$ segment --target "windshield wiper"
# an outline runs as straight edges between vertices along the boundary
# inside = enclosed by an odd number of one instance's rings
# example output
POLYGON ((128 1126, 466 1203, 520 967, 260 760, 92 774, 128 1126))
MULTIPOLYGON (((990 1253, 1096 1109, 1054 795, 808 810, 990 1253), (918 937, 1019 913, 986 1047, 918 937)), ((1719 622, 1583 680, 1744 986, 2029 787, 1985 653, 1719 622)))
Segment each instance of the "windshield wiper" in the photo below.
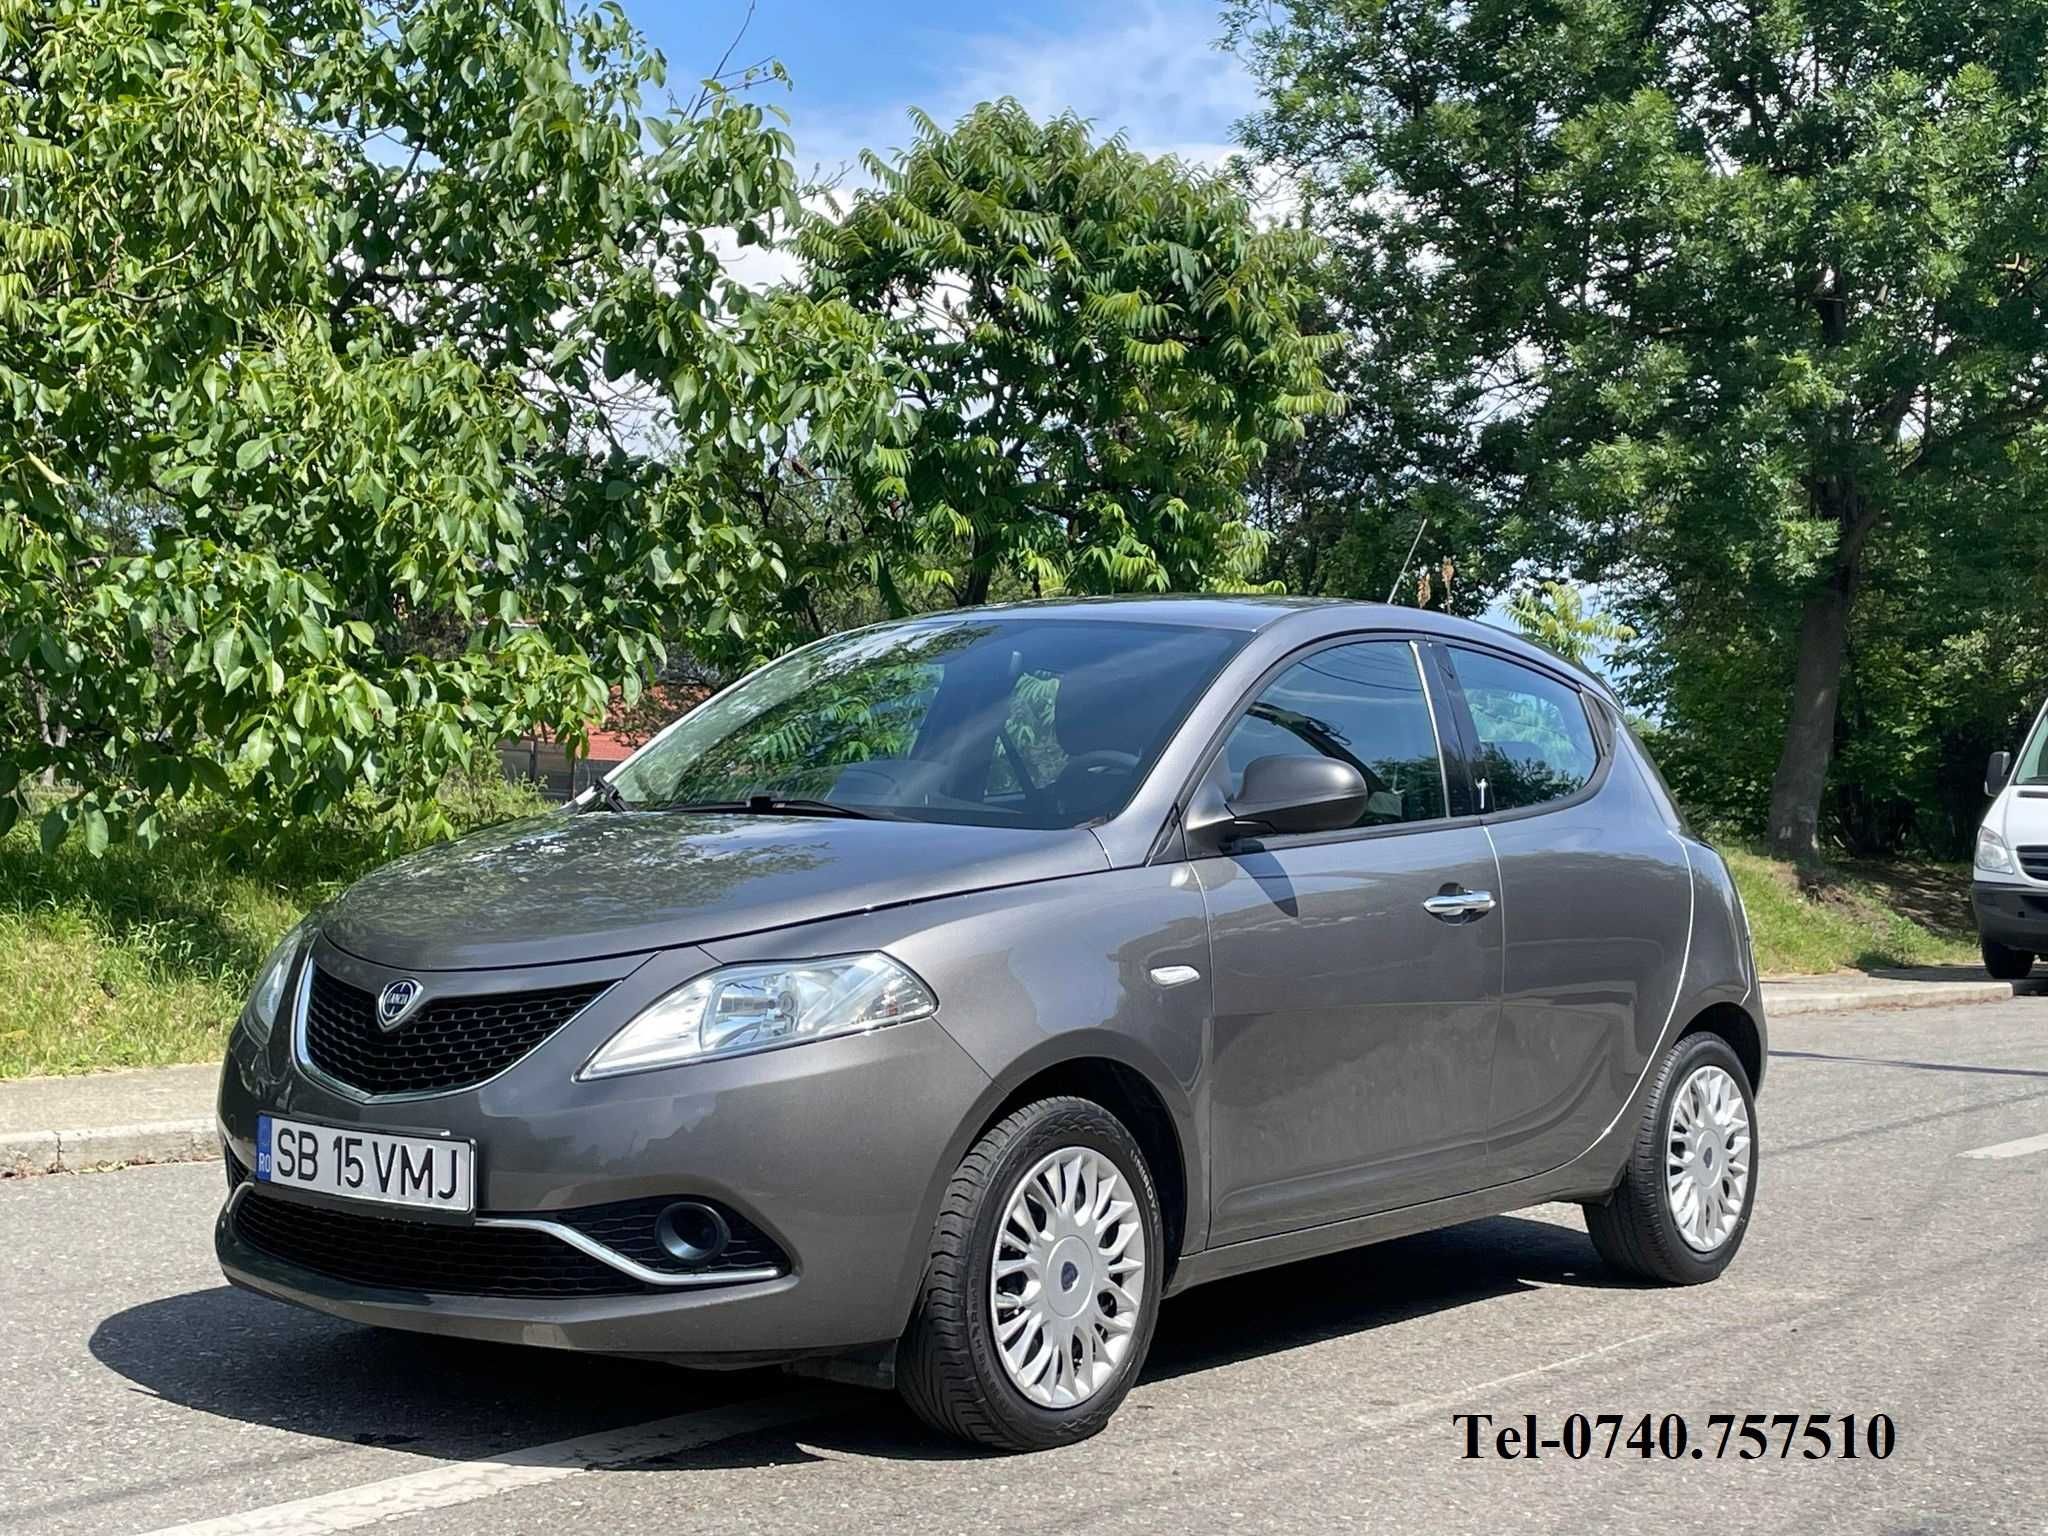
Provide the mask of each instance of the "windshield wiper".
POLYGON ((626 813, 637 809, 608 777, 600 777, 592 784, 596 803, 601 803, 606 810, 618 813, 626 813))
POLYGON ((862 809, 824 800, 803 798, 787 798, 759 793, 742 800, 670 803, 661 808, 668 811, 708 814, 765 814, 824 817, 850 819, 899 819, 877 810, 862 809))

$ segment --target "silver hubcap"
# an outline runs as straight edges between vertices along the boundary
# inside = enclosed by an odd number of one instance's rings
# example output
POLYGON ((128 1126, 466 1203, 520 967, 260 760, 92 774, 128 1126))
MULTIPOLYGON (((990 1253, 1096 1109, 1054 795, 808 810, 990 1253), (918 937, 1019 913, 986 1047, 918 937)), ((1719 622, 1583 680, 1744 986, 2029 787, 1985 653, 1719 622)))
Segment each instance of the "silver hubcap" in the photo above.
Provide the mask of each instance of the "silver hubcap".
POLYGON ((1671 1117, 1667 1149, 1667 1201, 1682 1238, 1696 1251, 1712 1252, 1725 1242, 1746 1209, 1752 1158, 1752 1132, 1750 1118, 1738 1085, 1724 1069, 1708 1064, 1693 1071, 1678 1090, 1671 1117))
POLYGON ((1049 1408, 1071 1407, 1090 1398, 1107 1383, 1128 1353, 1139 1322, 1144 1285, 1145 1239, 1132 1188, 1116 1165, 1094 1149, 1069 1146, 1042 1159, 1011 1191, 991 1261, 990 1296, 998 1352, 1012 1381, 1031 1401, 1049 1408))

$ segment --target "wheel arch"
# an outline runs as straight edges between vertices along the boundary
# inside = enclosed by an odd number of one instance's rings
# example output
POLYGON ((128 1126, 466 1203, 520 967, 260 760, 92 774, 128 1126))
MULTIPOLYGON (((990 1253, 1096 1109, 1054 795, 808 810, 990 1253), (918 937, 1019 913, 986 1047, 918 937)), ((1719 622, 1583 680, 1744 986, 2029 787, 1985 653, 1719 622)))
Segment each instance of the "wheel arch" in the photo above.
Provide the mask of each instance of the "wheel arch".
POLYGON ((1022 1105, 1048 1096, 1069 1095, 1095 1101, 1116 1116, 1131 1132, 1147 1162, 1158 1195, 1168 1255, 1167 1273, 1169 1280, 1186 1242, 1188 1218, 1187 1154, 1178 1127, 1164 1097, 1145 1074, 1127 1063, 1103 1055, 1073 1056, 1045 1065, 1020 1081, 989 1110, 975 1130, 969 1143, 1022 1105))
MULTIPOLYGON (((935 1222, 942 1197, 961 1159, 989 1128, 1027 1101, 1058 1094, 1071 1094, 1098 1102, 1126 1124, 1145 1157, 1159 1197, 1167 1252, 1166 1283, 1192 1245, 1198 1245, 1205 1227, 1206 1187, 1201 1181, 1194 1109, 1176 1079, 1157 1062, 1148 1062, 1130 1037, 1111 1030, 1086 1030, 1060 1035, 1014 1061, 991 1081, 964 1116, 936 1171, 926 1201, 925 1231, 935 1222)), ((926 1257, 922 1251, 912 1256, 904 1278, 905 1317, 926 1257)))
POLYGON ((1752 1094, 1760 1094, 1767 1056, 1762 1034, 1756 1022, 1744 1008, 1732 1002, 1722 1001, 1711 1004, 1695 1015, 1680 1034, 1678 1040, 1697 1034, 1710 1033, 1725 1039, 1748 1073, 1752 1094))

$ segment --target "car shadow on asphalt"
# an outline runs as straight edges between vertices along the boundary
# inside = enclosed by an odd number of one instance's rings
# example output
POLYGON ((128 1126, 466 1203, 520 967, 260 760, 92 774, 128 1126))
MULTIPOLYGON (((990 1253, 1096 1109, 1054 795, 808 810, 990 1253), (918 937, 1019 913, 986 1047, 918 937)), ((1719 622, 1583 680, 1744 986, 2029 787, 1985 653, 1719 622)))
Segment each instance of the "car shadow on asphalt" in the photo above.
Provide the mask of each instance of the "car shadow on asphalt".
POLYGON ((1630 1288, 1634 1285, 1604 1268, 1583 1229, 1520 1216, 1489 1218, 1199 1286, 1165 1303, 1144 1378, 1165 1379, 1283 1352, 1544 1286, 1630 1288))
POLYGON ((1939 1073, 2029 1078, 2048 1078, 2048 1069, 1954 1062, 1931 1062, 1922 1060, 1772 1048, 1769 1055, 1772 1060, 1782 1059, 1861 1066, 1870 1066, 1939 1073))
MULTIPOLYGON (((104 1319, 89 1340, 93 1356, 144 1394, 202 1413, 318 1439, 448 1460, 489 1456, 790 1390, 816 1394, 818 1414, 792 1427, 751 1433, 643 1466, 675 1468, 795 1464, 828 1454, 943 1461, 984 1454, 937 1437, 918 1424, 892 1396, 760 1370, 731 1373, 688 1371, 656 1363, 361 1328, 221 1285, 146 1303, 104 1319)), ((1333 1340, 1545 1285, 1613 1286, 1582 1230, 1509 1215, 1204 1285, 1164 1304, 1144 1380, 1171 1379, 1333 1340)))

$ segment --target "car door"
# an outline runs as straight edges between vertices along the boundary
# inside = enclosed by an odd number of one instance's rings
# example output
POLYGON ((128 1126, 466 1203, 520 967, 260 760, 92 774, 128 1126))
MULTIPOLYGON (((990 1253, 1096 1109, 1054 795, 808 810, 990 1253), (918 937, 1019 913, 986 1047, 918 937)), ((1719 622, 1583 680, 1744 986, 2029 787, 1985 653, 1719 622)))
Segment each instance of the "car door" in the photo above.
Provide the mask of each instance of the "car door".
POLYGON ((1493 1069, 1491 1163, 1498 1178, 1515 1179, 1548 1171, 1584 1151, 1624 1107, 1644 1064, 1642 1042, 1657 1038, 1674 1004, 1690 934, 1692 886, 1686 855, 1631 760, 1616 756, 1611 719, 1566 676, 1461 643, 1444 649, 1457 686, 1456 718, 1499 867, 1499 896, 1503 904, 1504 983, 1493 1069))
POLYGON ((1335 756, 1360 768, 1372 793, 1357 825, 1340 832, 1270 837, 1193 860, 1210 912, 1214 1008, 1210 1097, 1212 1242, 1233 1242, 1430 1199, 1481 1182, 1502 961, 1495 860, 1476 815, 1455 815, 1439 745, 1438 704, 1423 681, 1420 650, 1404 639, 1350 640, 1320 647, 1283 663, 1258 689, 1219 747, 1203 788, 1230 797, 1251 761, 1273 753, 1335 756))

